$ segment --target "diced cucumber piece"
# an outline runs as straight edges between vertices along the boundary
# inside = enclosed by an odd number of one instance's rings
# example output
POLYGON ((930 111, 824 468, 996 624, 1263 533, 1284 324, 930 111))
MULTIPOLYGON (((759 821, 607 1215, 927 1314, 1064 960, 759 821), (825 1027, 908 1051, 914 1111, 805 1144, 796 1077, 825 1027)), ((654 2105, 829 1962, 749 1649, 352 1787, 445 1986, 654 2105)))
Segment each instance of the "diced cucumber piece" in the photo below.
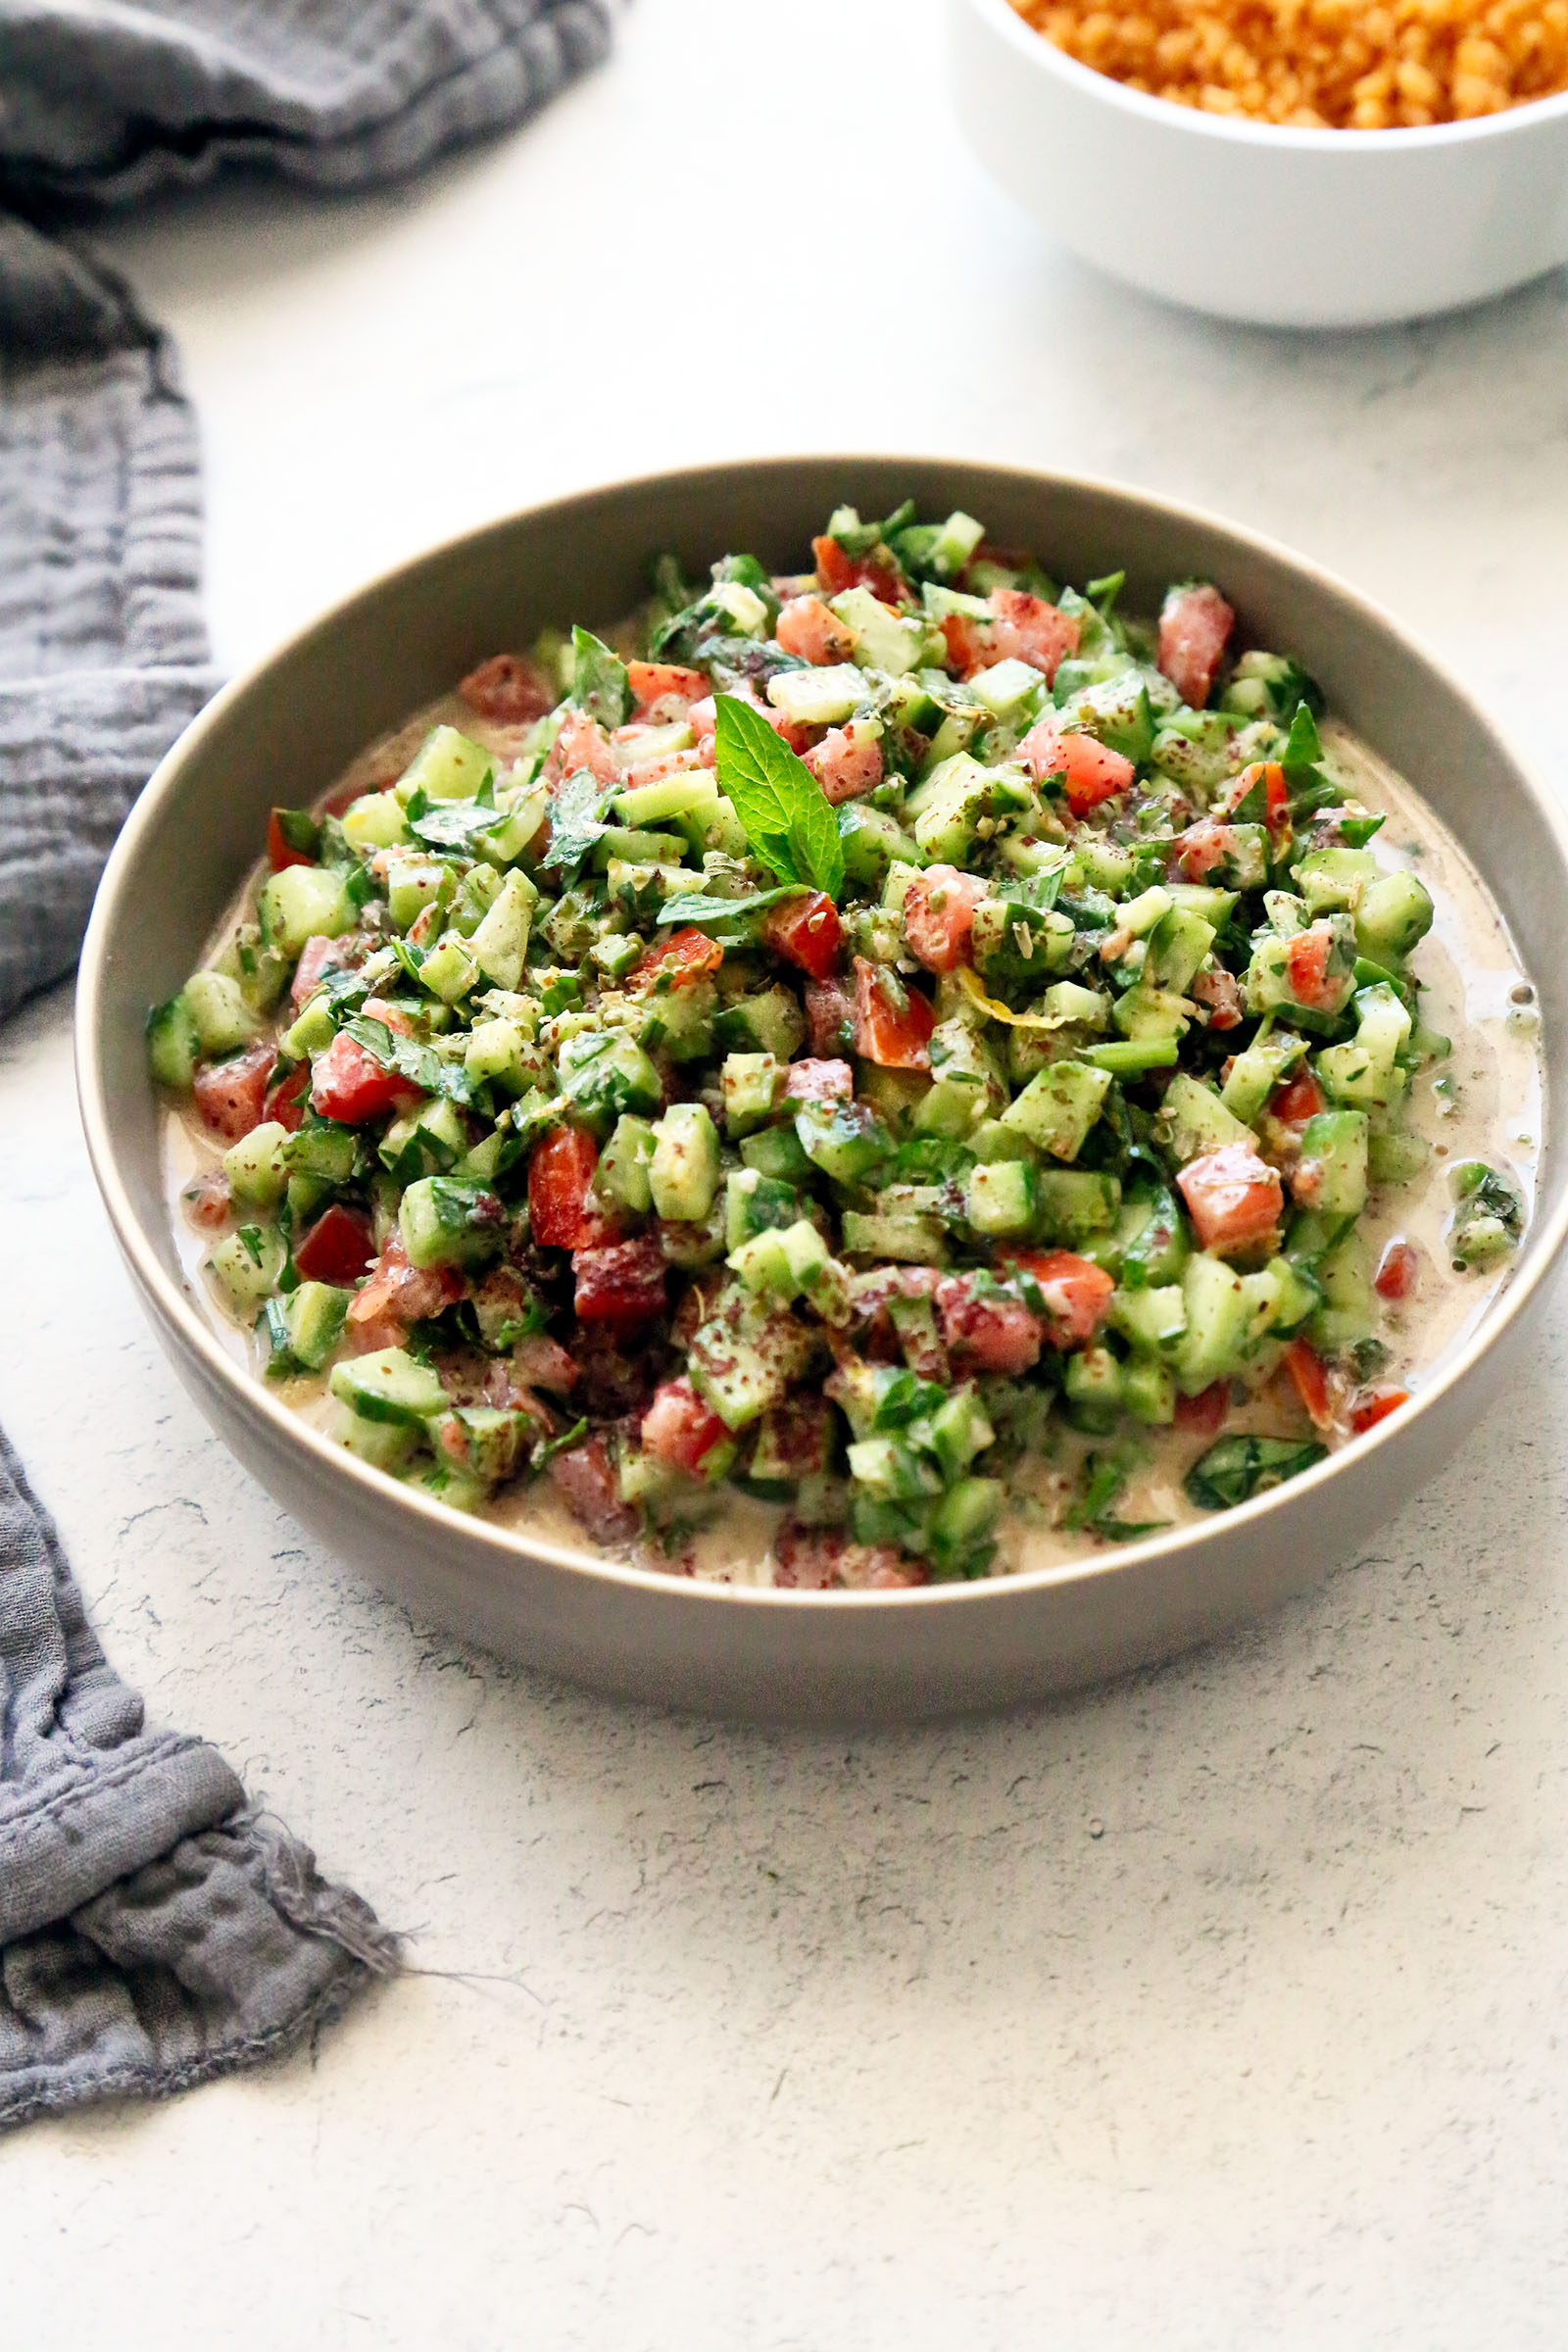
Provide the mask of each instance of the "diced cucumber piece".
POLYGON ((938 1469, 906 1443, 885 1435, 853 1442, 846 1451, 851 1477, 873 1494, 891 1500, 916 1500, 940 1494, 943 1485, 938 1469))
POLYGON ((1117 918, 1117 929, 1135 938, 1142 938, 1152 932, 1175 904, 1172 892, 1163 885, 1154 884, 1121 906, 1117 918))
POLYGON ((720 1050, 745 1053, 769 1052, 781 1063, 789 1062, 806 1039, 808 1026, 798 999, 788 987, 778 984, 758 995, 742 998, 720 1010, 713 1023, 713 1041, 720 1050))
POLYGON ((372 1419, 355 1411, 336 1399, 324 1432, 330 1442, 340 1446, 369 1466, 394 1474, 402 1468, 419 1446, 421 1432, 419 1423, 372 1419))
POLYGON ((251 1322, 259 1305, 275 1288, 287 1261, 282 1239, 274 1227, 246 1225, 217 1244, 207 1263, 231 1312, 242 1321, 251 1322))
POLYGON ((1292 1185, 1297 1198, 1328 1217, 1358 1215, 1366 1201, 1368 1185, 1369 1128, 1366 1114, 1355 1109, 1319 1112, 1306 1122, 1301 1134, 1300 1157, 1292 1185))
POLYGON ((1109 1321, 1135 1348, 1153 1354, 1169 1353, 1183 1338, 1187 1329, 1186 1296, 1179 1283, 1160 1287, 1119 1288, 1113 1293, 1109 1309, 1109 1321))
POLYGON ((1200 1251, 1191 1256, 1182 1274, 1188 1327, 1176 1350, 1175 1363, 1178 1383, 1183 1393, 1192 1396, 1239 1370, 1244 1359, 1251 1307, 1241 1277, 1222 1260, 1200 1251))
POLYGON ((644 1118, 624 1113, 617 1121, 595 1170, 594 1189, 609 1206, 640 1214, 649 1214, 653 1205, 650 1174, 655 1145, 654 1127, 644 1118))
POLYGON ((719 1176, 719 1141, 708 1110, 701 1103, 676 1103, 654 1126, 654 1150, 648 1172, 654 1208, 660 1218, 689 1222, 705 1220, 713 1202, 719 1176))
MULTIPOLYGON (((436 1430, 447 1443, 441 1446, 438 1458, 449 1465, 454 1454, 463 1458, 461 1472, 484 1489, 512 1476, 516 1468, 532 1425, 529 1417, 518 1410, 492 1406, 461 1407, 441 1416, 436 1430)), ((477 1503, 464 1502, 457 1507, 479 1507, 477 1503)), ((442 1499, 453 1500, 450 1492, 442 1499)))
POLYGON ((707 1058, 711 1052, 717 1004, 715 984, 706 976, 663 991, 656 989, 645 998, 646 1013, 639 1034, 643 1046, 662 1048, 676 1063, 707 1058))
POLYGON ((184 1004, 194 1025, 200 1051, 209 1055, 221 1055, 234 1052, 253 1040, 263 1030, 263 1020, 248 1006, 237 981, 215 970, 202 970, 191 974, 182 992, 184 1004))
POLYGON ((439 725, 427 735, 412 762, 394 788, 394 797, 404 808, 419 792, 430 802, 449 802, 475 799, 495 764, 491 752, 451 725, 439 725))
POLYGON ((405 1483, 430 1494, 449 1508, 473 1513, 482 1509, 488 1498, 488 1489, 480 1478, 443 1458, 433 1464, 416 1466, 403 1473, 405 1483))
MULTIPOLYGON (((1277 931, 1256 936, 1243 986, 1247 1004, 1250 1012, 1289 1011, 1321 1019, 1338 1014, 1353 993, 1357 936, 1351 917, 1344 912, 1321 917, 1309 928, 1328 932, 1328 953, 1320 983, 1313 979, 1308 997, 1298 993, 1293 949, 1296 935, 1282 936, 1277 931)), ((1286 894, 1271 893, 1266 895, 1270 904, 1286 894)))
POLYGON ((797 1219, 795 1223, 756 1233, 732 1250, 725 1262, 751 1292, 767 1292, 783 1302, 818 1288, 832 1261, 819 1231, 807 1219, 797 1219))
POLYGON ((341 1361, 333 1367, 329 1381, 330 1394, 353 1412, 369 1421, 417 1426, 446 1408, 446 1397, 440 1379, 431 1368, 416 1361, 403 1348, 393 1348, 341 1361))
POLYGON ((1289 1032, 1272 1032, 1267 1038, 1255 1037, 1251 1045, 1235 1056, 1221 1090, 1221 1102, 1234 1116, 1251 1127, 1261 1115, 1277 1086, 1297 1068, 1306 1053, 1305 1040, 1289 1032))
POLYGON ((475 1023, 469 1032, 465 1053, 465 1067, 468 1076, 477 1083, 490 1082, 512 1097, 521 1094, 529 1083, 530 1071, 523 1032, 514 1020, 502 1016, 475 1023))
POLYGON ((1107 679, 1077 689, 1065 704, 1058 703, 1064 721, 1095 735, 1098 740, 1141 765, 1149 761, 1154 747, 1155 727, 1146 677, 1137 667, 1130 667, 1107 679))
POLYGON ((1147 957, 1140 984, 1179 995, 1186 995, 1208 954, 1216 935, 1214 928, 1189 909, 1172 906, 1149 934, 1147 957))
POLYGON ((453 871, 443 860, 424 856, 416 855, 392 860, 387 871, 389 908, 395 928, 406 934, 428 906, 435 905, 442 908, 450 905, 453 891, 453 871))
POLYGON ((640 962, 646 951, 646 942, 637 934, 611 933, 596 941, 589 952, 590 959, 612 983, 619 983, 640 962))
POLYGON ((1307 1325, 1308 1336, 1321 1353, 1331 1355, 1371 1334, 1378 1316, 1368 1247, 1362 1235, 1353 1227, 1317 1262, 1315 1273, 1324 1300, 1307 1325))
POLYGON ((376 1151, 383 1166, 405 1185, 424 1176, 449 1171, 468 1149, 467 1131, 457 1105, 444 1096, 424 1102, 390 1123, 376 1151))
POLYGON ((933 1510, 925 1531, 926 1550, 935 1578, 973 1577, 984 1573, 995 1551, 995 1532, 1003 1514, 1006 1493, 1002 1480, 969 1476, 951 1487, 933 1510))
POLYGON ((801 1202, 798 1185, 765 1176, 749 1167, 731 1171, 725 1181, 725 1245, 732 1250, 759 1234, 792 1225, 800 1216, 801 1202))
POLYGON ((1414 875, 1400 871, 1382 877, 1364 888, 1354 918, 1355 944, 1363 956, 1385 963, 1397 962, 1409 954, 1431 928, 1435 910, 1430 893, 1414 875))
POLYGON ((924 619, 894 613, 865 586, 846 590, 830 600, 831 611, 854 632, 857 663, 892 676, 905 676, 919 666, 926 653, 928 626, 924 619))
POLYGON ((780 1178, 797 1187, 808 1184, 812 1174, 812 1164, 802 1148, 792 1123, 762 1130, 744 1139, 740 1147, 743 1163, 763 1175, 780 1178))
POLYGON ((782 1402, 790 1381, 800 1374, 811 1344, 808 1334, 789 1317, 738 1288, 721 1296, 712 1315, 695 1334, 688 1352, 689 1374, 699 1394, 731 1431, 740 1430, 782 1402))
POLYGON ((1097 1435, 1109 1432, 1122 1405, 1122 1364, 1104 1345, 1095 1345, 1068 1354, 1063 1368, 1063 1394, 1074 1425, 1097 1435))
POLYGON ((342 1337, 352 1293, 316 1281, 304 1281, 282 1304, 288 1359, 302 1371, 317 1371, 322 1368, 342 1337))
POLYGON ((1195 1158, 1234 1143, 1253 1143, 1252 1131, 1229 1109, 1211 1086, 1188 1073, 1180 1070, 1168 1086, 1157 1117, 1156 1131, 1180 1167, 1195 1158))
POLYGON ((1359 1022, 1355 1041, 1321 1050, 1316 1057, 1319 1076, 1336 1102, 1357 1107, 1386 1107, 1399 1101, 1406 1090, 1406 1074, 1397 1062, 1409 1041, 1413 1027, 1410 1014, 1392 986, 1381 984, 1358 991, 1352 1003, 1359 1022))
POLYGON ((473 1266, 496 1252, 504 1237, 507 1213, 497 1196, 482 1184, 454 1176, 436 1175, 418 1179, 405 1188, 399 1207, 399 1228, 410 1262, 417 1268, 473 1266))
POLYGON ((1121 1184, 1115 1176, 1099 1171, 1048 1168, 1038 1171, 1036 1192, 1039 1205, 1039 1235, 1046 1241, 1076 1245, 1109 1232, 1115 1224, 1121 1198, 1121 1184))
POLYGON ((965 1474, 976 1456, 995 1443, 996 1432, 981 1403, 978 1390, 969 1382, 956 1392, 930 1416, 928 1442, 937 1458, 946 1481, 951 1482, 965 1474))
POLYGON ((783 671, 769 681, 766 694, 771 705, 793 725, 838 725, 851 717, 867 693, 867 681, 861 668, 849 664, 783 671))
POLYGON ((1378 879, 1379 870, 1376 859, 1367 851, 1333 847, 1310 852, 1292 867, 1292 877, 1311 915, 1332 911, 1355 911, 1367 888, 1378 879))
POLYGON ((1063 1060, 1040 1072, 1002 1115, 1002 1124, 1017 1129, 1043 1150, 1063 1160, 1074 1159, 1099 1115, 1111 1081, 1109 1073, 1077 1061, 1063 1060))
POLYGON ((357 850, 372 853, 379 849, 389 848, 412 840, 402 805, 394 791, 376 791, 361 796, 344 811, 341 821, 345 838, 357 850))
POLYGON ((599 837, 592 852, 593 863, 600 872, 607 871, 612 858, 633 863, 680 864, 691 847, 686 835, 610 826, 599 837))
POLYGON ((1025 726, 1049 697, 1043 674, 1031 664, 1009 657, 979 670, 967 680, 968 692, 996 718, 1025 726))
POLYGON ((927 1213, 863 1213, 846 1209, 842 1217, 843 1246, 847 1254, 861 1255, 896 1262, 940 1266, 949 1263, 946 1237, 940 1218, 927 1213))
POLYGON ((195 1023, 182 992, 153 1008, 148 1017, 146 1031, 149 1069, 156 1082, 178 1092, 190 1091, 200 1048, 195 1023))
POLYGON ((1135 1353, 1123 1367, 1121 1408, 1135 1419, 1148 1425, 1168 1426, 1174 1419, 1178 1389, 1173 1365, 1152 1355, 1135 1353))
POLYGON ((970 1171, 965 1192, 965 1217, 975 1231, 989 1236, 1017 1237, 1033 1233, 1039 1216, 1039 1179, 1033 1165, 1023 1161, 1004 1161, 979 1164, 970 1171))
POLYGON ((601 1135, 607 1134, 616 1119, 625 1113, 644 1114, 657 1110, 663 1097, 659 1071, 641 1046, 622 1030, 586 1030, 563 1042, 558 1054, 558 1078, 562 1094, 576 1109, 586 1123, 601 1135))
POLYGON ((338 937, 354 927, 359 913, 339 872, 314 865, 292 865, 270 875, 260 893, 259 911, 264 939, 291 958, 298 957, 311 936, 338 937))
POLYGON ((474 986, 479 974, 476 955, 469 945, 457 938, 448 938, 422 957, 419 966, 419 984, 443 1004, 454 1004, 474 986))
POLYGON ((280 1202, 287 1186, 288 1169, 286 1155, 290 1132, 275 1120, 261 1123, 223 1153, 222 1165, 233 1199, 243 1205, 269 1209, 280 1202))
MULTIPOLYGON (((540 895, 532 882, 515 868, 507 874, 501 891, 471 936, 468 947, 479 970, 494 987, 515 991, 521 980, 533 912, 540 895)), ((420 976, 428 983, 428 964, 420 976)))
POLYGON ((715 772, 704 767, 694 767, 646 785, 632 788, 617 795, 611 806, 623 826, 640 828, 714 806, 719 796, 715 772))
POLYGON ((1126 990, 1118 997, 1112 1009, 1113 1024, 1129 1042, 1150 1043, 1162 1040, 1178 1040, 1189 1027, 1191 1015, 1186 1002, 1178 995, 1145 986, 1140 983, 1126 990))
POLYGON ((986 977, 1040 982, 1066 968, 1073 948, 1074 934, 1071 919, 1057 910, 1040 910, 1017 897, 1001 896, 984 900, 975 907, 971 929, 971 946, 977 969, 986 977))
POLYGON ((839 1184, 858 1185, 871 1182, 890 1154, 893 1142, 882 1122, 864 1105, 853 1102, 806 1103, 795 1118, 795 1133, 808 1160, 839 1184))
POLYGON ((905 808, 916 841, 928 858, 963 864, 983 819, 998 821, 1039 808, 1032 784, 1022 769, 1003 765, 991 768, 961 750, 939 762, 909 796, 905 808))
POLYGON ((282 1051, 291 1060, 302 1060, 324 1052, 336 1034, 337 1014, 331 1003, 324 995, 315 994, 304 1009, 284 1034, 281 1041, 282 1051))
POLYGON ((1402 1185, 1413 1182, 1425 1174, 1431 1162, 1432 1147, 1425 1137, 1397 1127, 1370 1132, 1368 1142, 1368 1170, 1370 1180, 1381 1184, 1402 1185))
POLYGON ((346 1184, 354 1173, 360 1145, 355 1130, 336 1123, 315 1120, 285 1138, 284 1158, 290 1175, 314 1177, 330 1186, 346 1184))
POLYGON ((895 860, 918 869, 925 858, 918 845, 891 814, 857 800, 841 805, 836 814, 848 882, 871 888, 895 860))

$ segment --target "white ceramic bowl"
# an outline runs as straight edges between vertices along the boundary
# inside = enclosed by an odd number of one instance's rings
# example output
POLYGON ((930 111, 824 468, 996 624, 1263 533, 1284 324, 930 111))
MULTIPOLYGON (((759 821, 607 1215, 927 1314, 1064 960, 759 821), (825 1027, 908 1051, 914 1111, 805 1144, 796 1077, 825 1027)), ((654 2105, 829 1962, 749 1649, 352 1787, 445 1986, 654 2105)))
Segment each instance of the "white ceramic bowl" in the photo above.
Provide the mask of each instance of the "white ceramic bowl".
POLYGON ((126 1262, 173 1366, 220 1434, 281 1501, 344 1557, 429 1616, 497 1650, 600 1686, 710 1713, 838 1719, 913 1715, 1011 1701, 1167 1654, 1277 1602, 1323 1572, 1441 1469, 1522 1357, 1568 1233, 1568 1167, 1556 1107, 1568 1092, 1568 966, 1560 953, 1568 885, 1568 822, 1461 690, 1384 615, 1300 559, 1203 515, 1117 486, 950 461, 849 457, 760 461, 622 483, 496 522, 374 581, 222 692, 168 755, 132 812, 106 870, 81 958, 76 1017, 78 1088, 91 1163, 126 1262), (146 1070, 144 1013, 180 984, 255 857, 281 775, 301 802, 326 789, 356 752, 500 646, 526 643, 544 623, 623 613, 642 592, 649 554, 673 547, 690 576, 734 546, 783 569, 841 499, 886 514, 906 494, 932 514, 962 507, 1079 580, 1126 565, 1130 607, 1149 610, 1167 580, 1200 574, 1224 582, 1249 640, 1298 651, 1346 721, 1409 776, 1474 858, 1538 986, 1547 1065, 1547 1118, 1539 1200, 1511 1281, 1473 1336, 1424 1380, 1410 1406, 1298 1478, 1232 1511, 1048 1570, 904 1592, 824 1592, 702 1585, 461 1516, 333 1447, 235 1360, 217 1336, 177 1258, 161 1171, 159 1109, 146 1070))
POLYGON ((1352 327, 1400 320, 1477 303, 1568 261, 1568 92, 1470 122, 1387 131, 1297 130, 1196 112, 1135 91, 1069 59, 1020 19, 1006 0, 948 0, 951 82, 958 117, 982 163, 1049 234, 1094 264, 1153 294, 1229 318, 1295 327, 1352 327))

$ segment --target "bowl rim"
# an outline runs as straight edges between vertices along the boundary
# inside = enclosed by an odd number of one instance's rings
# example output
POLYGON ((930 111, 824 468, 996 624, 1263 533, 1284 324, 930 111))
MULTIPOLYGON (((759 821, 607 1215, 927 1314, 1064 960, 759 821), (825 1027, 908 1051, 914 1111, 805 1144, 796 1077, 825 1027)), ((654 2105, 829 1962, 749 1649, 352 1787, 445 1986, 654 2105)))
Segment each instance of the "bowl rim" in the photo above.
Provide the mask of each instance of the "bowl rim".
POLYGON ((1568 88, 1470 121, 1363 130, 1271 124, 1249 118, 1211 114, 1137 90, 1073 59, 1022 18, 1008 0, 952 0, 953 7, 965 6, 1042 70, 1060 78, 1080 94, 1151 123, 1232 144, 1275 147, 1289 153, 1406 153, 1499 138, 1513 130, 1568 116, 1568 88))
MULTIPOLYGON (((425 567, 438 565, 526 518, 542 520, 645 490, 807 467, 844 473, 890 463, 890 453, 799 453, 643 473, 569 493, 459 532, 388 567, 310 620, 219 691, 160 761, 129 813, 101 877, 80 956, 74 1024, 77 1102, 93 1173, 119 1245, 157 1317, 244 1415, 260 1417, 279 1441, 313 1459, 320 1475, 358 1485, 367 1506, 407 1510, 436 1543, 460 1533, 449 1506, 386 1477, 327 1441, 234 1359, 164 1266, 119 1175, 101 1050, 116 901, 195 749, 270 671, 425 567)), ((1272 1515, 1298 1502, 1349 1464, 1403 1439, 1419 1418, 1439 1405, 1527 1310, 1551 1275, 1568 1236, 1568 1190, 1554 1211, 1527 1233, 1521 1261, 1475 1330, 1401 1409, 1305 1472, 1246 1503, 1164 1533, 1052 1565, 998 1577, 888 1590, 821 1591, 710 1583, 626 1562, 478 1517, 459 1514, 462 1537, 505 1571, 520 1555, 689 1607, 844 1611, 1006 1605, 1012 1595, 1107 1577, 1128 1568, 1197 1553, 1222 1531, 1255 1530, 1261 1540, 1272 1515)), ((1023 484, 1130 502, 1305 576, 1433 672, 1501 748, 1550 835, 1568 874, 1568 812, 1463 683, 1390 612, 1306 556, 1203 510, 1110 478, 950 456, 896 453, 891 461, 933 469, 977 469, 1023 484)), ((1543 1163, 1553 1147, 1550 1092, 1542 1136, 1543 1163)))

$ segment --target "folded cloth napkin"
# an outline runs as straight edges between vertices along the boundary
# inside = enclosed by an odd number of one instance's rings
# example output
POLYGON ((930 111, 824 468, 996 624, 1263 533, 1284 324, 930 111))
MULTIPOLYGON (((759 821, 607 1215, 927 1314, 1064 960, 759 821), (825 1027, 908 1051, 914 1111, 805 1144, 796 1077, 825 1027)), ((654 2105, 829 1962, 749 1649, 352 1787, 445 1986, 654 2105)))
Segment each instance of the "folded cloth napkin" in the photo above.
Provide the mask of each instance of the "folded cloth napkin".
MULTIPOLYGON (((606 50, 609 24, 602 0, 172 0, 87 9, 76 0, 0 0, 0 1015, 73 966, 98 875, 122 817, 153 765, 214 688, 198 602, 200 501, 194 428, 169 347, 121 284, 62 228, 85 199, 120 200, 253 160, 323 188, 372 184, 413 171, 452 145, 514 122, 606 50)), ((292 2046, 397 1961, 397 1943, 359 1897, 320 1879, 309 1850, 251 1811, 232 1770, 201 1740, 144 1731, 142 1704, 105 1662, 55 1533, 0 1435, 0 2128, 98 2097, 165 2094, 292 2046)))

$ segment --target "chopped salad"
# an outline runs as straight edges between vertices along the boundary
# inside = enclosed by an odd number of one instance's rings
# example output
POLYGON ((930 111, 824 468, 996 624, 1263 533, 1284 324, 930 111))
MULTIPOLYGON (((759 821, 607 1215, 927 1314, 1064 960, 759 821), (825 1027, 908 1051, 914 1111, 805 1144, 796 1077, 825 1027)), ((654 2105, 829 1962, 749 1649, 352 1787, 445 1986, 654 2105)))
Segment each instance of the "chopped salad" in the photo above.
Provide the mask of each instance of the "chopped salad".
MULTIPOLYGON (((186 1214, 213 1235, 208 1279, 269 1378, 330 1398, 330 1433, 360 1459, 468 1511, 542 1476, 599 1543, 657 1547, 673 1562, 733 1488, 777 1505, 773 1581, 830 1589, 985 1575, 1010 1511, 1042 1508, 1030 1475, 1064 1431, 1091 1442, 1056 1518, 1089 1545, 1148 1532, 1117 1511, 1138 1447, 1172 1427, 1188 1439, 1187 1502, 1222 1510, 1295 1475, 1405 1400, 1380 1378, 1380 1318, 1414 1278, 1408 1245, 1369 1251, 1368 1200, 1426 1174, 1429 1147, 1405 1120, 1412 1073, 1445 1057, 1410 962, 1435 914, 1424 882, 1375 853, 1381 818, 1338 783, 1319 735, 1320 692, 1288 654, 1237 647, 1235 612, 1210 581, 1174 582, 1152 620, 1122 611, 1122 574, 1066 587, 964 514, 869 520, 840 508, 798 576, 732 554, 695 584, 662 557, 646 608, 607 639, 579 626, 480 665, 446 719, 368 789, 271 813, 265 874, 220 954, 148 1020, 152 1074, 225 1150, 187 1189, 186 1214)), ((1453 1269, 1494 1269, 1518 1241, 1524 1204, 1506 1173, 1474 1161, 1453 1172, 1453 1269)))

